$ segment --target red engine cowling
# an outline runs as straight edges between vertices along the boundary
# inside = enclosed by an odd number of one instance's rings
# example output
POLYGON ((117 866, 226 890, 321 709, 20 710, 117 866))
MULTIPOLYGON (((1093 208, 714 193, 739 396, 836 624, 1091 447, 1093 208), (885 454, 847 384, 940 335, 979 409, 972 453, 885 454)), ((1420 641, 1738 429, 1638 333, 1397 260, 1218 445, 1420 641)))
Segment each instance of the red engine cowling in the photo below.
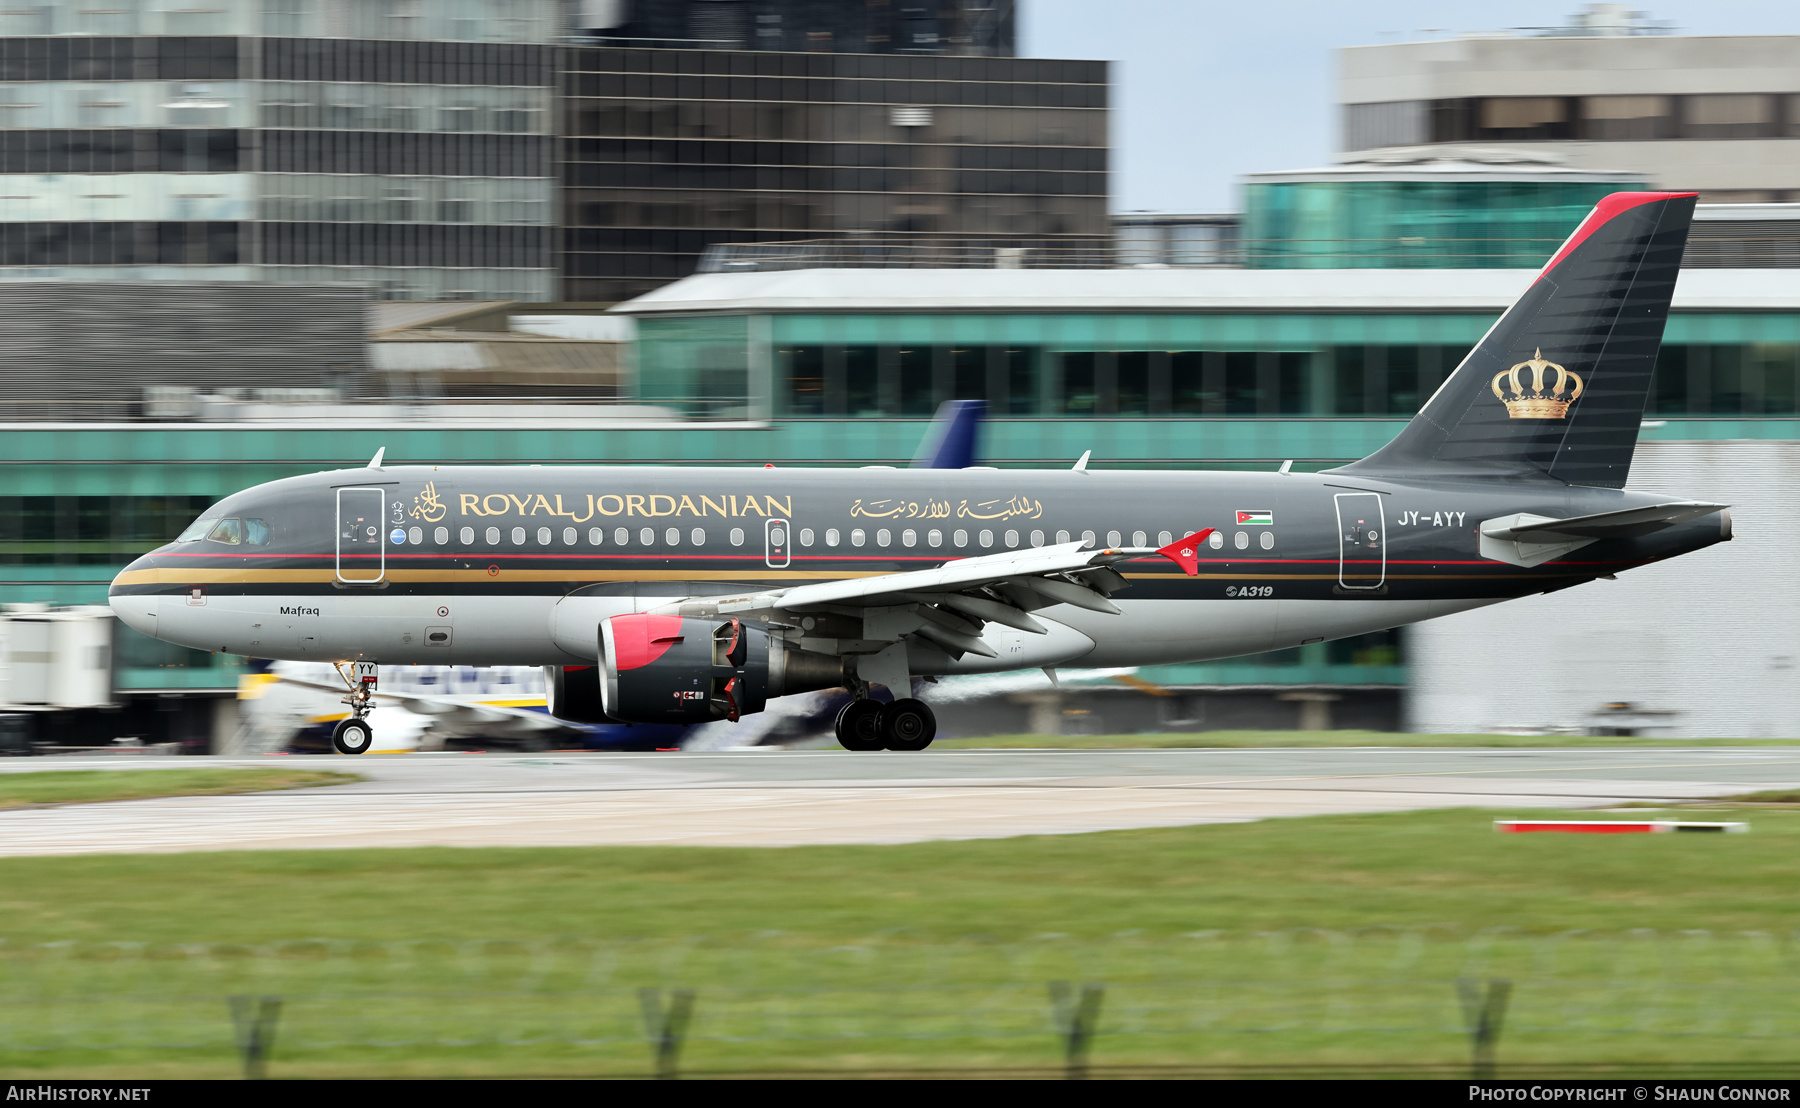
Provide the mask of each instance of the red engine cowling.
POLYGON ((667 615, 637 614, 609 618, 601 624, 601 657, 597 672, 603 715, 622 722, 700 723, 761 712, 770 697, 839 686, 844 682, 841 659, 795 649, 763 628, 732 619, 704 619, 667 615))

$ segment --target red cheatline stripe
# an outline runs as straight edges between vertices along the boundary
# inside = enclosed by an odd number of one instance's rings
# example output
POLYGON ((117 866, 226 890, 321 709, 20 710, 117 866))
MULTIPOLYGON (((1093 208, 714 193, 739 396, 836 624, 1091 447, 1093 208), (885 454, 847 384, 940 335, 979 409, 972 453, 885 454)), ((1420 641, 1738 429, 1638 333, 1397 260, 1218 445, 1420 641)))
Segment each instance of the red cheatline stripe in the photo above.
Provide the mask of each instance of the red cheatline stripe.
POLYGON ((1735 822, 1648 821, 1550 821, 1528 820, 1495 820, 1496 831, 1514 833, 1549 832, 1603 834, 1683 832, 1740 832, 1748 830, 1748 824, 1735 822))
POLYGON ((1658 201, 1695 196, 1693 192, 1623 192, 1609 195, 1601 199, 1589 215, 1540 272, 1534 283, 1545 276, 1569 254, 1603 225, 1619 214, 1633 208, 1658 201))

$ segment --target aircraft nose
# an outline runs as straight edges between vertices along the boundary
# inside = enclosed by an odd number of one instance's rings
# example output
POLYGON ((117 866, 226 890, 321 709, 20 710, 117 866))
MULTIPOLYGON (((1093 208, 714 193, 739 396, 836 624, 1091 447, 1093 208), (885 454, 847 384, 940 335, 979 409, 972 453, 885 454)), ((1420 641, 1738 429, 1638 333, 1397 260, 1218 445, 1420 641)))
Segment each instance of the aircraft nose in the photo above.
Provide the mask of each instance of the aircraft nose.
POLYGON ((158 596, 151 594, 129 591, 134 578, 145 565, 145 560, 141 559, 129 566, 115 578, 109 591, 109 603, 115 615, 129 627, 154 638, 157 632, 157 610, 158 596))

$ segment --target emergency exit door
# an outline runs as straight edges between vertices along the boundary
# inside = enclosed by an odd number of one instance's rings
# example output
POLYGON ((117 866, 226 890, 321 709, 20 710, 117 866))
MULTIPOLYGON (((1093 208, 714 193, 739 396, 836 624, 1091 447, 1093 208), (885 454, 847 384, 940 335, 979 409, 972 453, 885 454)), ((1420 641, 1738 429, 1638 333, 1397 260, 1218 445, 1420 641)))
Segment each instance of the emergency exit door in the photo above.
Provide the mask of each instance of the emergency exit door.
POLYGON ((1335 496, 1340 548, 1340 586, 1347 590, 1371 590, 1380 588, 1385 583, 1386 551, 1382 496, 1372 493, 1340 493, 1335 496))
POLYGON ((383 581, 385 567, 384 522, 384 490, 377 488, 342 488, 337 491, 337 512, 336 577, 339 582, 349 584, 373 584, 383 581))
POLYGON ((785 568, 790 564, 792 538, 790 521, 778 518, 771 518, 765 521, 765 561, 768 566, 774 568, 785 568))

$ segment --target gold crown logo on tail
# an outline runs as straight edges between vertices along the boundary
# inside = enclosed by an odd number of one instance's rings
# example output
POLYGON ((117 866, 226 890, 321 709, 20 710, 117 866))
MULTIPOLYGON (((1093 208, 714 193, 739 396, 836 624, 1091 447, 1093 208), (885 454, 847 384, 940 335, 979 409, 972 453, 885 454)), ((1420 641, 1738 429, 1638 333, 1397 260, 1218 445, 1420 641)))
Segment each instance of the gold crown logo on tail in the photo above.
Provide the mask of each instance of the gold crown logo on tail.
POLYGON ((1584 384, 1580 376, 1555 363, 1545 360, 1539 348, 1532 358, 1496 374, 1491 381, 1492 392, 1507 408, 1509 418, 1524 419, 1564 419, 1571 404, 1582 395, 1584 384), (1546 370, 1554 370, 1555 374, 1551 387, 1546 388, 1546 370), (1521 380, 1521 370, 1530 369, 1529 387, 1521 380), (1503 379, 1509 384, 1510 395, 1501 389, 1503 379))

